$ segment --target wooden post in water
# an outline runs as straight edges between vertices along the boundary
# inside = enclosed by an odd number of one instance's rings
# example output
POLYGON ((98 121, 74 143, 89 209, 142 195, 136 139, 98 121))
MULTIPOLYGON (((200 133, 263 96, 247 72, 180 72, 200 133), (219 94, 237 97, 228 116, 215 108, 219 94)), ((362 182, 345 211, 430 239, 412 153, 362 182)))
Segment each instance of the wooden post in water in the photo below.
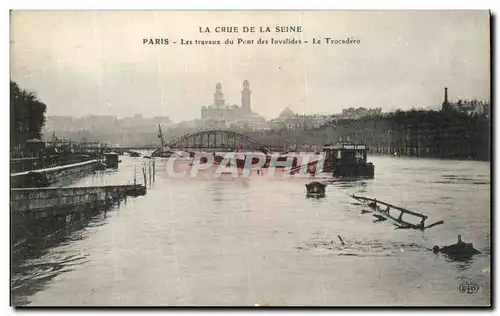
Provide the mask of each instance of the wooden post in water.
POLYGON ((342 245, 345 245, 340 235, 338 235, 339 240, 341 241, 342 245))
POLYGON ((151 187, 152 175, 152 169, 151 162, 150 160, 148 164, 149 174, 149 184, 151 187))
POLYGON ((155 180, 155 161, 156 160, 152 159, 153 174, 153 183, 155 180))
POLYGON ((145 167, 144 165, 142 169, 144 180, 144 186, 147 187, 147 177, 145 167))

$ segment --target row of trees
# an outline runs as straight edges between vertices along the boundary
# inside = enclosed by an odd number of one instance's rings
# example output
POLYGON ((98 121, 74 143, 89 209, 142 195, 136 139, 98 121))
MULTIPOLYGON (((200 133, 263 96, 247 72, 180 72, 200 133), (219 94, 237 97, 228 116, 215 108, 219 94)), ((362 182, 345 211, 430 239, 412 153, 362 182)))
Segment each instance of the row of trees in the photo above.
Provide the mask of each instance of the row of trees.
POLYGON ((11 152, 16 151, 21 151, 25 148, 27 140, 34 139, 41 139, 42 133, 42 128, 45 123, 45 119, 46 105, 37 98, 34 93, 22 89, 14 82, 10 80, 10 146, 11 152))
POLYGON ((341 137, 349 136, 354 141, 367 144, 372 148, 382 146, 398 153, 419 156, 446 158, 469 158, 483 160, 488 160, 490 155, 490 121, 488 115, 470 115, 456 111, 445 112, 441 111, 409 110, 411 111, 398 111, 382 116, 371 116, 358 119, 343 119, 332 122, 319 128, 307 130, 280 132, 274 132, 265 136, 269 142, 279 142, 280 139, 290 145, 295 144, 316 144, 320 146, 337 141, 341 137))

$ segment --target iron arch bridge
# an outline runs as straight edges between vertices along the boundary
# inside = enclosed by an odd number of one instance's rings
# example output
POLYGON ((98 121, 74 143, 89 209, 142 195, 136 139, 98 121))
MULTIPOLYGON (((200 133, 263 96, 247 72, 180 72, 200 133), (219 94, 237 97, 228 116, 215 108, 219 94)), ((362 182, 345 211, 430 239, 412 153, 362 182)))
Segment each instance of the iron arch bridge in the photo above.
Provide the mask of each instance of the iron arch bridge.
POLYGON ((168 142, 164 145, 172 149, 199 150, 207 150, 228 151, 245 150, 260 151, 266 153, 270 153, 270 150, 265 146, 261 144, 249 136, 245 134, 237 132, 224 130, 206 130, 184 135, 168 142))

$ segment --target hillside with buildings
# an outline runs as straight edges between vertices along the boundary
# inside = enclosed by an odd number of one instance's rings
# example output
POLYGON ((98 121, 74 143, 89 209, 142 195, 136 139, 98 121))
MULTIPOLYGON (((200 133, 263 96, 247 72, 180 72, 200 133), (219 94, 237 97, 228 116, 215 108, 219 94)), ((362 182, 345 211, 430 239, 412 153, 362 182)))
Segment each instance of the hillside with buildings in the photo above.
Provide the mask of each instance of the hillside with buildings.
POLYGON ((251 109, 249 82, 245 80, 243 84, 241 106, 233 105, 229 107, 223 97, 222 85, 217 82, 212 104, 201 107, 200 118, 184 122, 173 122, 169 117, 163 116, 147 118, 139 114, 132 117, 94 116, 79 118, 56 116, 48 116, 43 132, 45 139, 49 140, 55 137, 75 141, 100 141, 113 145, 161 145, 157 135, 160 124, 166 141, 196 131, 210 129, 224 129, 242 132, 269 146, 284 148, 302 148, 306 150, 315 150, 342 137, 348 136, 357 141, 367 144, 373 153, 451 158, 489 159, 490 121, 489 115, 490 105, 488 101, 467 100, 449 101, 446 87, 441 110, 433 110, 413 109, 408 111, 382 112, 381 108, 368 109, 363 107, 343 109, 341 113, 317 115, 296 114, 288 106, 275 118, 267 120, 251 109))
POLYGON ((448 100, 448 92, 445 87, 445 95, 441 110, 430 110, 414 109, 406 111, 399 110, 389 113, 383 113, 379 110, 353 109, 344 110, 342 115, 333 115, 327 120, 318 125, 304 124, 305 120, 293 115, 291 111, 287 110, 282 115, 295 119, 296 125, 288 123, 284 129, 272 130, 261 136, 262 141, 268 145, 304 149, 319 148, 328 143, 332 143, 340 138, 349 137, 354 141, 367 144, 372 153, 424 157, 489 160, 490 154, 491 125, 490 120, 490 103, 486 101, 477 101, 459 100, 453 103, 448 100))

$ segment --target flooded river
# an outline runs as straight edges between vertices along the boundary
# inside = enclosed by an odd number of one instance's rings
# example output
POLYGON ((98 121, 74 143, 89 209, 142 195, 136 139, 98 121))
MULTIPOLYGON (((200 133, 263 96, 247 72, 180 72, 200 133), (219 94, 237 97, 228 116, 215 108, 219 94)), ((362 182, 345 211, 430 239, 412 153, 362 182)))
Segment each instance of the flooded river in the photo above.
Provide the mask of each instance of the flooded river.
MULTIPOLYGON (((14 304, 34 306, 173 305, 324 305, 332 306, 373 305, 490 305, 490 164, 484 162, 382 157, 370 157, 375 166, 375 179, 351 182, 341 182, 328 185, 325 199, 306 199, 305 186, 309 179, 274 179, 263 177, 212 179, 208 177, 170 179, 158 162, 155 179, 145 196, 131 198, 103 213, 69 227, 65 236, 26 252, 22 251, 13 256, 12 299, 14 304), (397 229, 388 222, 373 222, 375 218, 369 214, 361 214, 361 206, 353 204, 352 193, 375 198, 429 215, 426 225, 443 219, 444 224, 422 231, 397 229), (482 253, 467 261, 455 262, 440 254, 435 254, 428 248, 456 243, 458 233, 465 242, 470 242, 482 253), (469 283, 479 286, 476 293, 465 293, 458 288, 469 283)), ((135 170, 138 182, 142 182, 141 165, 146 159, 123 156, 119 171, 105 171, 86 177, 71 185, 124 184, 132 181, 135 170)))

